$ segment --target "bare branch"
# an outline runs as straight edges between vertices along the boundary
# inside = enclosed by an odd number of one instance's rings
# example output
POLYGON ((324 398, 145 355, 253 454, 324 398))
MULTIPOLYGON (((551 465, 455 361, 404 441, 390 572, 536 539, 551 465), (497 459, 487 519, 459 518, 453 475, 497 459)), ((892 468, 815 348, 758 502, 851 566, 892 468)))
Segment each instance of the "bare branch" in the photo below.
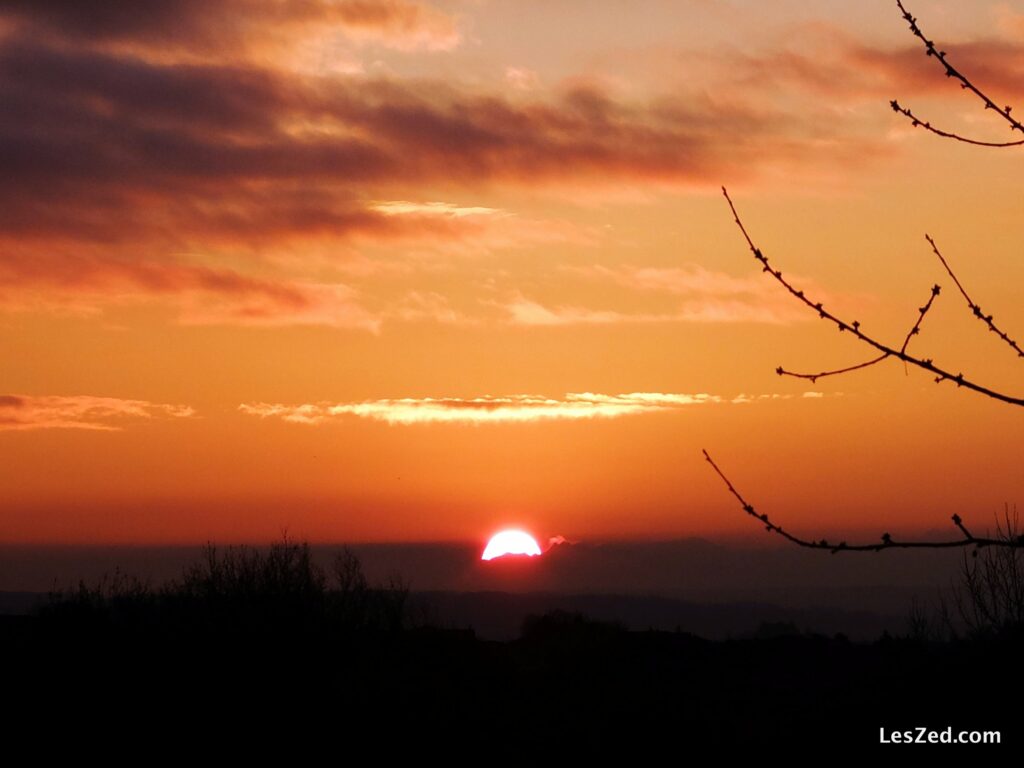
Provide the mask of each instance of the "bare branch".
MULTIPOLYGON (((842 374, 866 368, 879 363, 889 358, 890 354, 886 352, 877 357, 864 362, 840 369, 824 371, 812 374, 789 371, 780 366, 776 369, 776 373, 781 376, 789 376, 808 380, 813 383, 820 378, 842 374)), ((935 285, 926 304, 919 309, 919 317, 906 336, 900 351, 904 353, 912 337, 918 334, 923 320, 941 290, 940 286, 935 285)), ((853 327, 859 330, 859 322, 854 320, 853 327)))
POLYGON ((1001 538, 975 537, 964 526, 959 515, 954 514, 951 518, 954 524, 963 534, 965 538, 943 541, 897 541, 887 532, 882 534, 879 542, 866 544, 848 544, 845 540, 833 545, 825 539, 815 540, 805 539, 790 533, 779 525, 771 521, 767 514, 759 513, 740 493, 711 457, 706 450, 702 450, 704 457, 724 483, 729 491, 739 502, 746 513, 763 524, 768 532, 776 534, 796 545, 810 549, 827 550, 834 554, 841 552, 876 552, 888 549, 946 549, 972 546, 979 547, 990 547, 1020 548, 1024 547, 1024 535, 1008 536, 1001 538))
POLYGON ((907 117, 914 127, 921 127, 930 132, 941 137, 951 139, 972 145, 978 146, 1000 148, 1024 145, 1024 140, 1018 140, 1006 142, 994 142, 972 139, 953 132, 944 131, 933 126, 929 122, 918 117, 909 109, 900 105, 897 100, 893 100, 889 102, 894 111, 907 117))
MULTIPOLYGON (((1011 129, 1024 133, 1024 125, 1011 115, 1012 107, 1008 106, 1000 107, 988 96, 977 87, 961 72, 948 61, 946 52, 938 49, 932 40, 926 37, 917 24, 917 20, 904 6, 901 0, 895 0, 913 35, 923 42, 927 56, 935 58, 941 65, 947 77, 956 80, 962 88, 975 94, 984 104, 986 109, 993 110, 1009 124, 1011 129)), ((923 127, 937 135, 980 146, 1001 147, 1022 145, 1024 141, 997 143, 973 140, 954 133, 939 130, 916 117, 909 109, 905 109, 894 100, 890 103, 893 109, 910 119, 914 125, 923 127)))
POLYGON ((808 307, 818 313, 819 317, 834 324, 840 332, 849 332, 857 339, 872 347, 887 357, 892 357, 925 370, 934 375, 936 383, 948 380, 954 382, 959 387, 963 387, 996 400, 1018 406, 1024 406, 1024 398, 1011 396, 976 383, 960 373, 955 374, 934 364, 931 359, 916 357, 905 351, 883 343, 864 333, 860 328, 859 322, 848 323, 825 309, 822 303, 813 301, 784 278, 782 271, 773 268, 760 249, 755 245, 739 217, 735 207, 724 186, 722 190, 733 214, 735 222, 739 228, 756 260, 762 265, 763 271, 768 273, 792 295, 808 307))
POLYGON ((824 371, 812 374, 795 372, 789 371, 780 366, 776 369, 776 373, 781 376, 787 376, 809 380, 813 383, 820 378, 842 374, 869 367, 888 359, 889 353, 883 353, 882 355, 864 362, 844 368, 833 370, 824 371))
POLYGON ((994 324, 992 315, 985 315, 980 306, 973 301, 939 250, 933 238, 926 234, 925 238, 966 301, 974 316, 986 324, 990 331, 995 333, 1017 353, 1019 357, 1024 357, 1024 350, 1011 338, 994 324))
MULTIPOLYGON (((725 187, 721 189, 728 203, 736 224, 761 267, 799 301, 843 332, 847 332, 879 353, 876 357, 848 367, 816 373, 794 373, 778 367, 776 373, 814 381, 823 377, 837 375, 871 367, 892 357, 927 371, 939 382, 947 380, 993 399, 1013 405, 1024 405, 1024 399, 991 389, 936 365, 930 359, 917 357, 907 351, 913 337, 919 334, 924 320, 941 291, 940 286, 934 285, 928 300, 919 309, 919 315, 898 349, 862 332, 859 321, 847 322, 807 296, 784 277, 782 271, 773 267, 750 237, 725 187)), ((997 524, 997 536, 976 537, 970 532, 959 515, 955 514, 950 519, 962 538, 939 541, 897 541, 886 531, 873 543, 848 544, 845 540, 833 545, 825 539, 815 540, 795 535, 771 520, 767 514, 758 512, 743 496, 704 449, 704 457, 746 513, 764 525, 767 531, 803 548, 831 551, 877 552, 886 549, 943 549, 972 547, 974 557, 984 547, 996 548, 996 557, 1010 556, 1015 564, 1024 545, 1024 536, 1008 520, 1006 533, 997 524)), ((978 607, 998 606, 1003 595, 1012 594, 1018 602, 1024 589, 1016 571, 985 560, 986 571, 969 570, 967 579, 977 619, 978 607), (992 593, 989 602, 979 601, 978 596, 985 589, 992 593), (1011 576, 1013 581, 1012 589, 1006 589, 1011 576)), ((980 99, 987 109, 993 110, 1009 124, 1012 131, 1024 132, 1024 125, 1011 115, 1011 106, 1000 107, 948 61, 945 51, 938 50, 932 41, 926 37, 900 0, 895 0, 912 33, 923 42, 927 55, 936 59, 942 66, 947 77, 953 79, 980 99)), ((963 296, 973 314, 1023 358, 1024 350, 992 321, 970 297, 931 237, 925 236, 935 254, 963 296)), ((979 146, 1004 147, 1024 145, 1024 139, 1005 142, 980 141, 934 127, 929 122, 919 119, 912 111, 893 99, 890 103, 893 110, 910 120, 913 124, 941 137, 979 146)), ((1019 610, 1013 620, 1020 622, 1019 610)))
POLYGON ((932 287, 930 296, 925 305, 919 308, 919 316, 917 320, 906 336, 900 351, 904 354, 912 337, 918 334, 922 323, 926 315, 932 306, 935 299, 941 292, 941 287, 937 284, 932 287))

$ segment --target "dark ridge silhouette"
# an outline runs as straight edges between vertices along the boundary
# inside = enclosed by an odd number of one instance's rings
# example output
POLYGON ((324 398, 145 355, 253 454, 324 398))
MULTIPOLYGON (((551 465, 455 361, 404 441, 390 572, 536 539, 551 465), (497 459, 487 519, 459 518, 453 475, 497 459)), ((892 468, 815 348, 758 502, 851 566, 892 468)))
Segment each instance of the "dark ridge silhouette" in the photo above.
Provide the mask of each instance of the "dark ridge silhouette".
POLYGON ((841 633, 862 641, 874 641, 887 632, 904 632, 907 627, 906 611, 901 615, 881 615, 866 611, 844 610, 829 607, 793 609, 765 603, 743 602, 701 603, 656 596, 541 592, 514 593, 497 591, 465 592, 428 591, 410 593, 410 604, 440 627, 471 627, 481 639, 508 641, 518 638, 525 622, 530 616, 562 611, 620 625, 629 630, 685 631, 711 640, 720 640, 754 634, 763 625, 787 625, 830 636, 841 633))

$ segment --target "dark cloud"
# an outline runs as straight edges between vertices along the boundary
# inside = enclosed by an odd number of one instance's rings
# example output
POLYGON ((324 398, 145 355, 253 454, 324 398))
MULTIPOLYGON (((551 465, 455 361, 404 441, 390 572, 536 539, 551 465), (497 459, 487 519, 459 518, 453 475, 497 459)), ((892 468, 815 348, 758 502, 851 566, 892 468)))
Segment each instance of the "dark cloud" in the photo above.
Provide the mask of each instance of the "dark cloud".
MULTIPOLYGON (((787 49, 757 54, 733 53, 718 65, 730 70, 732 87, 767 92, 777 99, 781 91, 794 88, 814 92, 827 104, 843 106, 851 101, 876 100, 884 104, 893 97, 932 95, 956 97, 960 87, 944 75, 941 65, 927 55, 915 39, 900 47, 882 47, 867 45, 827 25, 815 25, 796 37, 797 42, 787 49)), ((1024 95, 1024 43, 997 39, 981 39, 943 45, 953 63, 983 89, 1013 100, 1024 95)))
POLYGON ((186 51, 223 53, 227 49, 273 40, 315 25, 341 30, 399 48, 448 48, 458 42, 458 30, 454 19, 428 5, 408 0, 0 0, 0 15, 25 25, 37 34, 48 34, 89 46, 117 43, 186 51))
MULTIPOLYGON (((259 5, 245 23, 271 25, 275 13, 289 22, 329 12, 351 26, 415 29, 421 6, 403 2, 199 2, 0 2, 0 16, 26 26, 30 33, 0 36, 0 271, 7 295, 17 286, 77 286, 94 292, 131 290, 162 294, 202 292, 259 298, 257 313, 294 312, 310 301, 307 289, 185 262, 174 254, 229 249, 257 252, 312 239, 340 242, 353 237, 413 237, 450 242, 477 224, 469 217, 387 215, 373 201, 409 199, 411 187, 478 189, 498 183, 615 188, 632 183, 702 185, 755 176, 766 168, 853 165, 883 150, 877 140, 853 137, 837 140, 834 122, 733 100, 725 105, 708 96, 670 95, 644 102, 626 101, 597 86, 580 85, 527 100, 438 82, 342 76, 314 76, 226 55, 222 59, 149 55, 146 45, 169 34, 204 41, 232 14, 259 5)), ((329 303, 322 291, 317 306, 329 303)))
POLYGON ((55 31, 63 36, 95 41, 127 39, 149 42, 165 40, 171 37, 194 37, 202 33, 213 15, 222 13, 221 8, 227 4, 200 0, 0 0, 0 10, 4 15, 55 31))
MULTIPOLYGON (((338 186, 348 192, 363 182, 385 187, 423 181, 456 180, 475 184, 503 178, 531 182, 628 178, 699 182, 735 175, 765 161, 767 143, 774 142, 775 157, 786 157, 793 141, 776 129, 780 116, 679 100, 647 105, 622 105, 596 89, 576 88, 549 102, 515 103, 496 96, 469 95, 433 84, 344 79, 311 79, 292 74, 227 66, 157 65, 133 57, 58 49, 42 44, 17 43, 0 50, 0 94, 7 108, 0 117, 0 158, 6 170, 0 186, 8 205, 33 206, 48 195, 61 202, 77 197, 83 184, 113 196, 142 193, 182 200, 242 192, 257 198, 253 185, 268 182, 322 190, 332 186, 331 203, 336 206, 338 186), (301 125, 323 125, 323 129, 303 133, 301 125)), ((25 219, 8 207, 9 219, 25 219)))
MULTIPOLYGON (((937 62, 927 57, 920 47, 889 50, 853 45, 847 50, 846 55, 850 63, 866 72, 879 75, 887 84, 911 93, 955 93, 959 86, 951 82, 937 62)), ((1009 98, 1018 98, 1024 94, 1024 43, 991 39, 973 41, 949 46, 949 60, 981 87, 1009 98)))

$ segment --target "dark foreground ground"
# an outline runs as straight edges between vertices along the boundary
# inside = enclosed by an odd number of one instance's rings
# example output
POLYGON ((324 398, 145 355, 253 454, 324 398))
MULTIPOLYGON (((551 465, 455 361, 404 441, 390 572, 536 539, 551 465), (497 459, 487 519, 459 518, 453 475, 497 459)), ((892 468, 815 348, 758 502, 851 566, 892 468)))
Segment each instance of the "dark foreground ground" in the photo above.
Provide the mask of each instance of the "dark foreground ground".
POLYGON ((878 745, 880 728, 1001 729, 1004 746, 1018 744, 1023 725, 1016 702, 1024 677, 1019 640, 932 644, 890 638, 866 645, 827 637, 795 636, 710 642, 685 633, 628 631, 571 614, 555 613, 529 620, 520 639, 509 642, 480 641, 468 630, 354 628, 272 608, 266 613, 241 613, 229 619, 173 613, 126 617, 63 615, 4 617, 0 623, 0 651, 6 663, 4 695, 26 721, 61 734, 146 733, 177 739, 205 733, 246 739, 285 733, 313 735, 335 741, 377 743, 379 727, 392 739, 411 733, 509 737, 525 742, 579 740, 590 747, 634 741, 767 746, 794 752, 817 745, 837 751, 878 745))
MULTIPOLYGON (((1024 730, 1017 704, 1024 679, 1020 632, 1004 631, 958 642, 888 637, 870 643, 808 633, 791 624, 777 624, 747 638, 708 640, 686 631, 628 630, 623 624, 545 607, 525 620, 515 640, 495 641, 431 621, 400 581, 370 586, 358 558, 346 549, 328 570, 317 564, 309 547, 285 541, 266 550, 209 548, 204 557, 158 588, 120 575, 51 596, 26 615, 0 615, 0 653, 5 716, 0 718, 1 748, 29 747, 37 757, 56 745, 89 754, 142 743, 134 762, 147 764, 175 749, 210 762, 214 743, 238 764, 242 752, 283 752, 292 765, 315 744, 319 762, 381 761, 396 751, 433 757, 453 756, 483 743, 482 763, 511 756, 536 757, 553 744, 561 751, 668 748, 663 754, 686 762, 717 747, 766 749, 753 755, 788 755, 813 750, 823 759, 854 750, 879 748, 880 730, 1001 730, 1002 746, 1016 747, 1024 730)), ((508 608, 508 595, 475 596, 474 600, 495 600, 494 613, 508 608)), ((957 746, 947 748, 978 754, 993 747, 957 746)), ((913 750, 921 747, 888 745, 885 750, 913 750)))

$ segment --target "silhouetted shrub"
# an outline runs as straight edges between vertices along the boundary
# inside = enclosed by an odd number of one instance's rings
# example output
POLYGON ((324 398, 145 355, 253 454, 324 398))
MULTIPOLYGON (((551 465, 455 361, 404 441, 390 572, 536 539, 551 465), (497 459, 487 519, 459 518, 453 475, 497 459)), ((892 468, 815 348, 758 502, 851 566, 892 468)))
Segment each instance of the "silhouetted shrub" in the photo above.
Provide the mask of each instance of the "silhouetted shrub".
POLYGON ((280 598, 321 599, 326 589, 326 579, 322 569, 314 563, 308 544, 285 540, 272 544, 266 552, 253 547, 229 547, 220 551, 213 543, 207 546, 202 560, 189 566, 180 580, 172 583, 166 588, 169 593, 206 600, 248 601, 280 598))
POLYGON ((82 581, 73 589, 51 591, 47 599, 37 611, 46 620, 77 624, 82 627, 97 630, 128 624, 137 624, 141 618, 154 612, 160 596, 148 583, 115 569, 112 574, 104 574, 98 583, 91 586, 82 581))
POLYGON ((388 583, 375 588, 369 586, 359 558, 346 547, 335 557, 333 568, 336 580, 336 589, 331 596, 331 609, 341 626, 356 627, 378 631, 398 631, 406 627, 409 589, 399 577, 392 577, 388 583))
POLYGON ((315 562, 309 544, 285 539, 264 549, 244 545, 222 548, 209 544, 198 561, 186 567, 182 575, 157 589, 117 571, 91 587, 82 582, 76 589, 53 592, 38 613, 45 621, 101 627, 163 628, 178 633, 219 634, 228 637, 255 633, 293 636, 304 632, 359 633, 397 632, 407 626, 408 588, 397 577, 380 586, 370 586, 358 558, 346 547, 334 560, 335 585, 331 585, 324 569, 315 562))
MULTIPOLYGON (((1024 636, 1024 549, 1017 547, 988 547, 972 551, 971 556, 964 555, 959 582, 953 594, 958 614, 969 636, 975 638, 1019 638, 1024 636)), ((1002 520, 996 519, 996 538, 1008 541, 1019 540, 1021 531, 1015 506, 1012 511, 1007 507, 1002 520)))
MULTIPOLYGON (((959 573, 948 590, 941 591, 935 601, 915 600, 910 609, 908 638, 924 643, 938 643, 961 640, 1019 640, 1024 638, 1024 549, 1018 546, 984 546, 964 552, 959 573)), ((1021 528, 1016 509, 1007 506, 1001 520, 997 518, 994 539, 1010 543, 1021 540, 1021 528)))

